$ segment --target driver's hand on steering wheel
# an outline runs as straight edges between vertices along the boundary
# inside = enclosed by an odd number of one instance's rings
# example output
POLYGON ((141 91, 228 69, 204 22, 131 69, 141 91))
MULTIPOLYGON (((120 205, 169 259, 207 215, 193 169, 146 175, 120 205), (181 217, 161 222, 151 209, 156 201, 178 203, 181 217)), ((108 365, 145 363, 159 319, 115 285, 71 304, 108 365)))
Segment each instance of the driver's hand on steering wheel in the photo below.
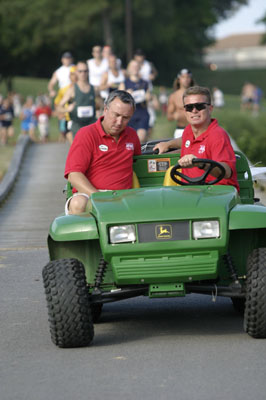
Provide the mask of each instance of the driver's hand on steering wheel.
POLYGON ((159 154, 161 154, 166 152, 170 149, 169 148, 168 142, 159 142, 161 143, 157 143, 154 147, 153 150, 154 152, 157 148, 159 150, 159 154))
POLYGON ((185 168, 188 168, 195 167, 195 166, 192 162, 193 159, 197 158, 196 156, 192 154, 187 154, 189 155, 186 155, 180 158, 178 162, 179 165, 185 168))

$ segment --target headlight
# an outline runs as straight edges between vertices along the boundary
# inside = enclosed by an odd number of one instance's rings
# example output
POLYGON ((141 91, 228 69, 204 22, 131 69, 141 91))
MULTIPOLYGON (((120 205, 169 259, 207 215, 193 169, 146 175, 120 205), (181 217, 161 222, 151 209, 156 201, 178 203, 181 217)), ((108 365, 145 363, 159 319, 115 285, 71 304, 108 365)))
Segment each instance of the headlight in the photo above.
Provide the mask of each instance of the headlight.
POLYGON ((109 233, 110 235, 110 242, 112 243, 116 243, 135 242, 136 240, 136 236, 135 225, 122 225, 118 226, 114 226, 110 227, 109 233))
POLYGON ((195 239, 216 238, 220 236, 219 221, 196 221, 192 223, 193 238, 195 239))

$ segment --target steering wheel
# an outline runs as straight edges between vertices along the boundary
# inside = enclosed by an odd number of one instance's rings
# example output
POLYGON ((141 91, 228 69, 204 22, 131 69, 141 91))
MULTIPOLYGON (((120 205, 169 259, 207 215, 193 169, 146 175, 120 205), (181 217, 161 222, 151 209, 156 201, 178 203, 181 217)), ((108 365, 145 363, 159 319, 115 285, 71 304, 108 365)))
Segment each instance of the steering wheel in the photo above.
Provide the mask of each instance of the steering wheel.
MULTIPOLYGON (((194 158, 192 161, 193 164, 209 164, 209 167, 207 169, 200 177, 192 178, 178 171, 180 169, 185 167, 181 167, 178 163, 171 169, 170 173, 172 180, 180 185, 188 186, 189 185, 212 185, 217 183, 223 179, 225 175, 225 168, 219 163, 215 161, 210 159, 206 159, 194 158), (206 181, 207 176, 211 173, 212 170, 217 167, 220 169, 220 175, 216 178, 211 181, 207 182, 206 181), (185 182, 181 180, 177 179, 177 177, 175 176, 177 176, 185 180, 185 182)), ((203 169, 202 165, 201 167, 197 168, 203 169)))

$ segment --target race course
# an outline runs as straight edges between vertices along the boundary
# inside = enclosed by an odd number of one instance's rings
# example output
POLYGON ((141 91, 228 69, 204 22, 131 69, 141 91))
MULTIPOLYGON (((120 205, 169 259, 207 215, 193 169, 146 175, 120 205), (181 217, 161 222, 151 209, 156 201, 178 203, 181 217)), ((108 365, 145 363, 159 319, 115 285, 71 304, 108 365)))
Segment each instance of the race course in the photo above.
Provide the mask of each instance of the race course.
POLYGON ((101 320, 95 327, 95 337, 90 347, 78 349, 60 349, 54 346, 50 338, 47 312, 41 273, 43 266, 49 261, 46 240, 49 226, 54 217, 63 211, 65 197, 62 191, 65 184, 63 174, 68 145, 56 143, 42 144, 33 144, 27 149, 16 184, 7 199, 0 207, 0 359, 0 380, 1 400, 98 400, 106 398, 112 400, 159 399, 209 400, 214 399, 245 400, 250 398, 260 400, 265 397, 266 341, 253 339, 244 333, 242 317, 233 309, 230 299, 218 298, 215 303, 210 296, 190 295, 184 298, 151 300, 141 297, 105 305, 101 320))

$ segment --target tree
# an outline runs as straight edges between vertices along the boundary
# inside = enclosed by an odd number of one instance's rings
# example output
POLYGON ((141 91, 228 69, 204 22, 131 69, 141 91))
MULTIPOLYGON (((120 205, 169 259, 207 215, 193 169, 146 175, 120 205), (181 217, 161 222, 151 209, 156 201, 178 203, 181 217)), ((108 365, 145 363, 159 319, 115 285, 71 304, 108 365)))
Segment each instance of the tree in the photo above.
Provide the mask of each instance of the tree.
MULTIPOLYGON (((76 59, 89 59, 92 46, 96 44, 108 44, 113 45, 114 50, 125 63, 127 52, 125 41, 125 0, 100 0, 96 1, 72 0, 39 0, 0 0, 0 50, 1 54, 0 69, 1 77, 7 79, 16 75, 28 75, 48 77, 59 64, 62 52, 66 50, 72 51, 76 59)), ((186 66, 190 68, 201 63, 202 49, 212 41, 210 28, 221 19, 225 17, 239 6, 247 3, 247 0, 189 0, 152 0, 131 0, 132 44, 135 48, 142 48, 146 53, 148 58, 154 62, 159 72, 160 82, 169 83, 169 77, 173 78, 179 68, 186 66)))

